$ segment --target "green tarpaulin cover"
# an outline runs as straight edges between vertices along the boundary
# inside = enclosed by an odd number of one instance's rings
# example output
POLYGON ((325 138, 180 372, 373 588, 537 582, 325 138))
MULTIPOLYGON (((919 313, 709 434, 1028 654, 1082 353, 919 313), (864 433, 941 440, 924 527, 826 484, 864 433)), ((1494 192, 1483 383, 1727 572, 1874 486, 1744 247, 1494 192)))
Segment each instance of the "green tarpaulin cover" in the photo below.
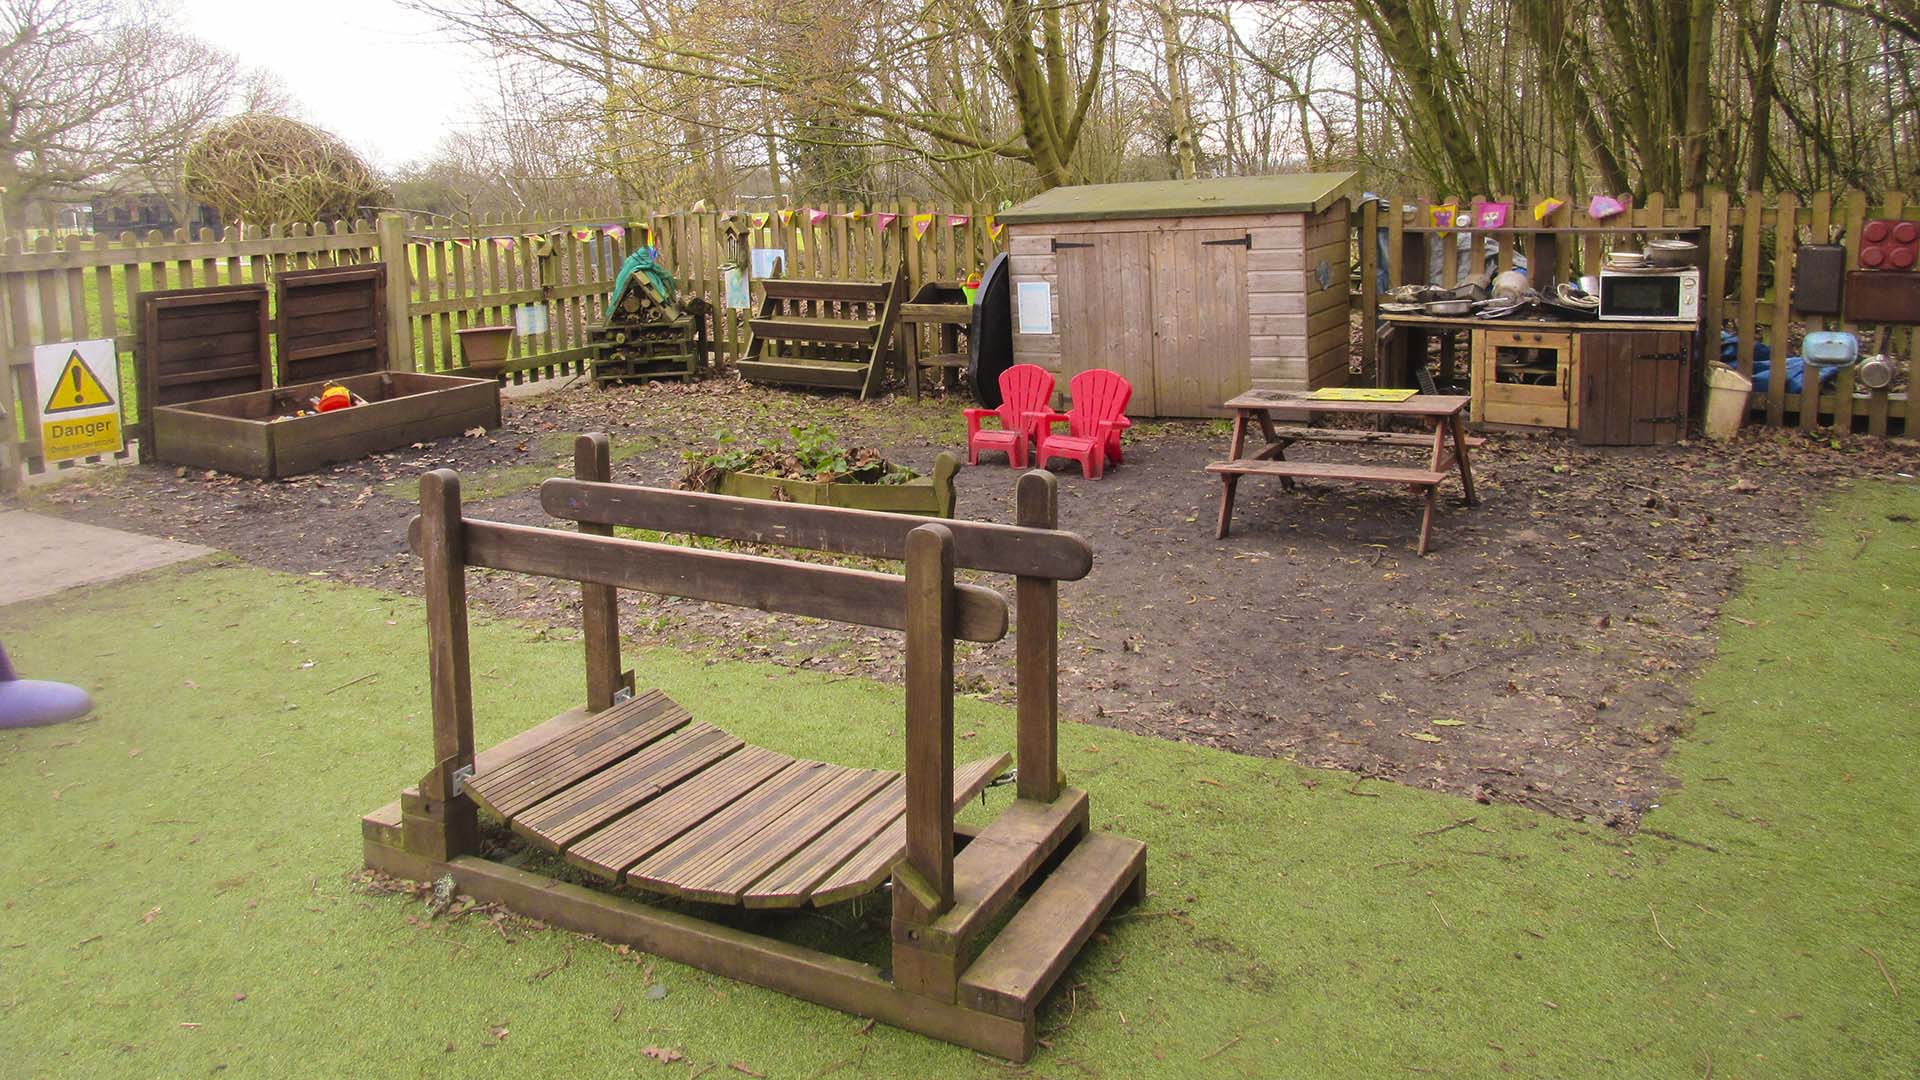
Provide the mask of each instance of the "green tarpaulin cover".
POLYGON ((622 264, 616 276, 606 317, 611 320, 619 300, 623 296, 628 279, 637 274, 644 274, 651 282, 661 301, 670 303, 676 298, 676 283, 670 272, 656 262, 652 248, 642 248, 632 253, 622 264))

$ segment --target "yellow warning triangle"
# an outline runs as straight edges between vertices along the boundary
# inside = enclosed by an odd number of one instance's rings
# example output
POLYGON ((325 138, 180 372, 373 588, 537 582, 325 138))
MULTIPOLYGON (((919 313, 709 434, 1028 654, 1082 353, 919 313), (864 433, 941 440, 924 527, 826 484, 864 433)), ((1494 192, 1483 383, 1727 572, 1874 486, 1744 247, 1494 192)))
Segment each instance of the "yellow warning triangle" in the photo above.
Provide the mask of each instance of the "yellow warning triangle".
POLYGON ((50 392, 42 411, 44 415, 77 410, 112 406, 114 402, 98 378, 76 349, 71 354, 50 392))

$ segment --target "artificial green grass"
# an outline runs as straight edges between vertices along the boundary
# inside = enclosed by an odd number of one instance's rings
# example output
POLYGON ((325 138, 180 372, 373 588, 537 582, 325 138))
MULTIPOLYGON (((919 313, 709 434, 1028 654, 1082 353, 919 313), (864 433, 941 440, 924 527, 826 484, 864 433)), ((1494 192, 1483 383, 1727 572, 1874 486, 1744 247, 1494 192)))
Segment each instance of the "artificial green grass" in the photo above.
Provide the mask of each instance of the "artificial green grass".
MULTIPOLYGON (((1911 1076, 1920 1047, 1920 842, 1916 842, 1914 679, 1920 631, 1920 489, 1863 488, 1824 517, 1825 542, 1758 569, 1728 612, 1719 658, 1696 686, 1700 718, 1667 763, 1682 782, 1633 838, 1528 812, 1077 725, 1062 731, 1064 769, 1092 795, 1094 823, 1149 842, 1148 903, 1109 924, 1048 1007, 1031 1075, 1066 1077, 1809 1077, 1911 1076)), ((501 933, 481 919, 431 923, 417 901, 356 892, 360 816, 424 773, 429 735, 419 602, 227 565, 196 567, 0 612, 9 647, 26 673, 86 682, 102 705, 94 723, 0 736, 0 810, 13 825, 0 842, 0 1036, 8 1073, 32 1076, 687 1076, 858 1076, 1007 1076, 1004 1063, 778 995, 555 931, 501 933), (645 1047, 683 1052, 687 1063, 658 1064, 645 1047)), ((881 686, 659 651, 632 657, 644 683, 660 684, 696 713, 766 746, 857 765, 898 764, 898 691, 881 686)), ((580 646, 559 634, 477 619, 473 635, 480 739, 488 744, 574 703, 580 694, 580 646)), ((1011 745, 1008 712, 969 699, 959 707, 960 755, 1011 745)))

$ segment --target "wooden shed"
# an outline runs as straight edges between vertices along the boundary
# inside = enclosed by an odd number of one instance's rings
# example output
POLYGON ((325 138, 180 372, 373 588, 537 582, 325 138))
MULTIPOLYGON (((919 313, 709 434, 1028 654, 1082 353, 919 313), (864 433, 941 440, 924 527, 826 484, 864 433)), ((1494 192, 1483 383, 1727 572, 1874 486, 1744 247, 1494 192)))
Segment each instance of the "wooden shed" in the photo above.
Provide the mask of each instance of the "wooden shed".
POLYGON ((997 215, 1007 230, 1016 362, 1037 363, 1065 379, 1083 369, 1105 367, 1126 376, 1136 388, 1129 413, 1142 416, 1217 415, 1221 403, 1251 388, 1302 390, 1346 381, 1349 346, 1349 192, 1355 173, 1343 172, 1081 186, 1054 189, 997 215))

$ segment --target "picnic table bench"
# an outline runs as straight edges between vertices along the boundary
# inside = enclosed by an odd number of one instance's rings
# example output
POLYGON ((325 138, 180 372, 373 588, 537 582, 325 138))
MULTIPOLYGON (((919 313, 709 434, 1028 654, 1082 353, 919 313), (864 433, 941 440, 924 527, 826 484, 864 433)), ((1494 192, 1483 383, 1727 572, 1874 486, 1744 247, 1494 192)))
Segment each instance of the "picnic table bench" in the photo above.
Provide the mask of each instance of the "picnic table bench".
POLYGON ((1207 472, 1220 476, 1223 484, 1216 538, 1224 538, 1228 533, 1238 481, 1243 475, 1278 477, 1284 489, 1292 490, 1296 478, 1404 486, 1423 495, 1424 507, 1417 549, 1421 556, 1428 551, 1438 485, 1457 470, 1468 506, 1477 504, 1467 451, 1485 441, 1465 434, 1463 414, 1471 399, 1463 396, 1416 394, 1401 401, 1326 400, 1291 392, 1256 390, 1234 397, 1223 406, 1236 412, 1228 460, 1207 464, 1207 472), (1285 449, 1298 442, 1431 447, 1427 468, 1286 460, 1285 449), (1274 411, 1410 417, 1431 424, 1431 435, 1408 432, 1351 430, 1275 425, 1274 411), (1258 424, 1266 444, 1252 455, 1245 454, 1248 425, 1258 424))

